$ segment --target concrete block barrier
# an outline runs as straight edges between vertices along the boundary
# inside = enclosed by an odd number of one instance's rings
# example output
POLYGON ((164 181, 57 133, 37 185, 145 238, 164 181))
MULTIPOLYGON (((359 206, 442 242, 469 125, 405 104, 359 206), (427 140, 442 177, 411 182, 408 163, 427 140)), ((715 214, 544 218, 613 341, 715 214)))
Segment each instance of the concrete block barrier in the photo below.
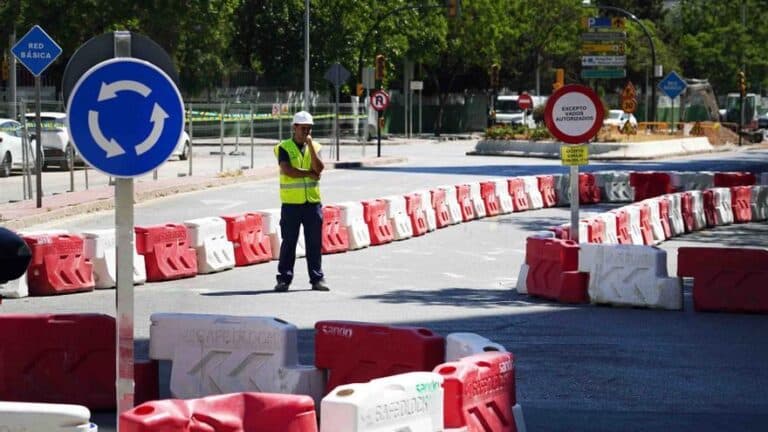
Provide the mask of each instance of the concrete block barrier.
POLYGON ((666 251, 654 247, 633 245, 604 245, 586 244, 581 246, 579 253, 579 271, 589 273, 588 294, 592 303, 656 308, 674 310, 680 310, 682 306, 682 287, 680 279, 668 276, 667 271, 666 251))
POLYGON ((404 197, 399 195, 392 195, 381 198, 386 203, 387 217, 392 228, 393 236, 393 240, 402 240, 410 238, 413 236, 413 229, 410 218, 408 216, 406 209, 406 202, 404 197))
POLYGON ((254 391, 272 393, 283 393, 307 395, 318 401, 322 398, 325 385, 323 373, 315 367, 298 364, 298 330, 294 325, 272 317, 252 317, 198 314, 170 313, 157 313, 151 315, 150 338, 150 359, 172 361, 170 391, 176 398, 192 398, 218 394, 254 391))
MULTIPOLYGON (((84 239, 84 254, 86 259, 91 261, 93 265, 93 276, 96 289, 105 289, 114 288, 116 285, 117 262, 116 261, 116 237, 114 229, 103 229, 80 232, 84 239)), ((138 254, 135 248, 133 248, 133 280, 134 284, 142 284, 146 282, 146 270, 144 257, 138 254)))
POLYGON ((479 219, 488 216, 483 198, 481 191, 481 186, 479 182, 471 182, 468 183, 470 190, 470 197, 474 209, 475 217, 479 219))
POLYGON ((444 378, 444 424, 447 430, 517 432, 512 407, 516 404, 515 367, 513 354, 506 352, 478 353, 453 362, 448 362, 438 366, 433 370, 444 378))
POLYGON ((513 212, 514 208, 513 204, 512 197, 509 192, 508 180, 504 179, 494 179, 496 194, 499 200, 499 206, 500 214, 507 214, 513 212))
POLYGON ((343 202, 336 205, 340 208, 341 214, 341 222, 347 229, 349 236, 349 249, 354 250, 361 249, 370 246, 371 242, 369 230, 367 224, 365 223, 363 205, 359 202, 343 202))
POLYGON ((343 321, 320 321, 315 324, 315 367, 328 370, 327 392, 343 384, 367 382, 373 379, 389 376, 398 373, 421 371, 430 371, 445 360, 445 339, 425 328, 398 326, 389 326, 370 323, 343 321))
POLYGON ((87 407, 78 405, 11 402, 0 402, 0 430, 11 432, 41 431, 50 432, 98 432, 98 427, 90 421, 90 412, 87 407))
POLYGON ((123 432, 206 432, 211 431, 222 432, 226 431, 293 432, 318 432, 314 402, 308 396, 261 393, 234 393, 187 400, 163 400, 147 402, 120 414, 119 419, 119 430, 123 432))
POLYGON ((225 220, 219 217, 206 217, 184 221, 191 246, 196 251, 198 274, 205 274, 217 272, 234 268, 235 264, 235 256, 233 243, 227 239, 227 229, 225 220))
POLYGON ((446 335, 446 347, 445 362, 449 362, 456 361, 462 358, 485 352, 508 352, 504 346, 476 333, 457 332, 446 335))
POLYGON ((444 402, 443 379, 441 375, 433 372, 410 372, 372 380, 365 383, 346 384, 337 387, 322 400, 320 432, 376 432, 397 431, 444 432, 444 402))
POLYGON ((765 282, 768 278, 768 250, 748 248, 727 248, 681 247, 678 251, 678 277, 693 277, 693 300, 695 311, 708 311, 768 313, 768 287, 765 282))

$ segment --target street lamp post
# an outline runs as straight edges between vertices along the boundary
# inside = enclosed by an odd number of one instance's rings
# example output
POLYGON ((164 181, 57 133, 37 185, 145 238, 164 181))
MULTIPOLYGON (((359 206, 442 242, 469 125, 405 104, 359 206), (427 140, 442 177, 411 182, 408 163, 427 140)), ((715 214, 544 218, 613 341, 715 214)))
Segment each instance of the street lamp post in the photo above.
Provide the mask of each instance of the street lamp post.
POLYGON ((304 97, 303 108, 305 111, 309 111, 310 100, 309 97, 310 86, 309 82, 310 72, 310 41, 309 37, 310 15, 310 0, 305 0, 305 51, 304 74, 304 97))

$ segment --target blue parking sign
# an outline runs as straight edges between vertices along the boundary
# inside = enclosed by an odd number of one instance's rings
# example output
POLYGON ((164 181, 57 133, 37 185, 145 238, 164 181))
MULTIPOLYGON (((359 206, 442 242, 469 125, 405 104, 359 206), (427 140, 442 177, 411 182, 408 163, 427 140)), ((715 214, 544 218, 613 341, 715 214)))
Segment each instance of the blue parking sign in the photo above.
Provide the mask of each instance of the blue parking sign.
POLYGON ((67 121, 73 143, 85 161, 95 168, 111 176, 128 178, 136 177, 151 171, 163 164, 170 157, 182 134, 184 123, 184 109, 182 97, 172 79, 158 67, 143 60, 132 58, 114 58, 95 65, 82 76, 74 86, 67 105, 67 121))
POLYGON ((60 46, 39 26, 35 25, 15 44, 11 50, 15 57, 35 76, 39 76, 61 54, 62 50, 60 46))

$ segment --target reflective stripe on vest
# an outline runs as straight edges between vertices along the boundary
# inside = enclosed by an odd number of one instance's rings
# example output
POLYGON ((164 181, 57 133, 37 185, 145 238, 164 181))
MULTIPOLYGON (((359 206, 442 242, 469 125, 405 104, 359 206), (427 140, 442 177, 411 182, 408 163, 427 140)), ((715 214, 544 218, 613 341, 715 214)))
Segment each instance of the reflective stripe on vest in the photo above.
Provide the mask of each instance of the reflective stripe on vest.
MULTIPOLYGON (((280 194, 281 202, 287 204, 319 203, 321 201, 319 185, 318 181, 307 177, 299 178, 293 178, 285 175, 281 172, 279 176, 280 184, 280 194)), ((279 158, 279 149, 282 148, 287 152, 292 166, 298 169, 309 170, 311 167, 311 156, 308 149, 302 154, 292 139, 288 139, 283 141, 274 147, 275 156, 279 158)))

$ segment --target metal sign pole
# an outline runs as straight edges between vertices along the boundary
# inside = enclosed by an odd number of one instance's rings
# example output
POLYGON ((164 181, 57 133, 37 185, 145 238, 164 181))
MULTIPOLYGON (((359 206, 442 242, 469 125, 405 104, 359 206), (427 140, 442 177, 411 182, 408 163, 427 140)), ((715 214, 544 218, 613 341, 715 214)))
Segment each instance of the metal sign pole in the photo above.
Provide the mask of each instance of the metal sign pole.
POLYGON ((335 128, 334 126, 335 131, 336 151, 336 161, 340 161, 340 142, 339 119, 339 88, 337 85, 335 88, 335 128))
POLYGON ((190 102, 189 107, 189 137, 190 139, 188 153, 188 175, 192 177, 193 171, 192 164, 193 150, 192 152, 193 146, 194 137, 193 128, 193 106, 190 102))
POLYGON ((570 191, 571 197, 570 202, 571 218, 570 239, 579 244, 579 165, 572 165, 570 168, 570 191))
POLYGON ((377 157, 381 157, 381 111, 377 110, 377 157))
POLYGON ((249 102, 249 126, 250 134, 249 132, 250 138, 250 168, 253 169, 254 167, 254 133, 253 129, 254 125, 253 112, 253 104, 249 102))
MULTIPOLYGON (((134 302, 133 279, 134 221, 134 210, 133 206, 134 184, 132 178, 116 178, 115 185, 115 213, 117 270, 116 277, 117 334, 116 338, 117 408, 118 426, 120 414, 134 407, 134 302)), ((115 31, 114 36, 114 49, 115 57, 131 57, 131 36, 129 31, 115 31)))
POLYGON ((36 208, 42 208, 42 158, 39 156, 42 155, 41 114, 41 84, 39 75, 35 76, 36 110, 36 153, 38 156, 36 159, 36 208))

